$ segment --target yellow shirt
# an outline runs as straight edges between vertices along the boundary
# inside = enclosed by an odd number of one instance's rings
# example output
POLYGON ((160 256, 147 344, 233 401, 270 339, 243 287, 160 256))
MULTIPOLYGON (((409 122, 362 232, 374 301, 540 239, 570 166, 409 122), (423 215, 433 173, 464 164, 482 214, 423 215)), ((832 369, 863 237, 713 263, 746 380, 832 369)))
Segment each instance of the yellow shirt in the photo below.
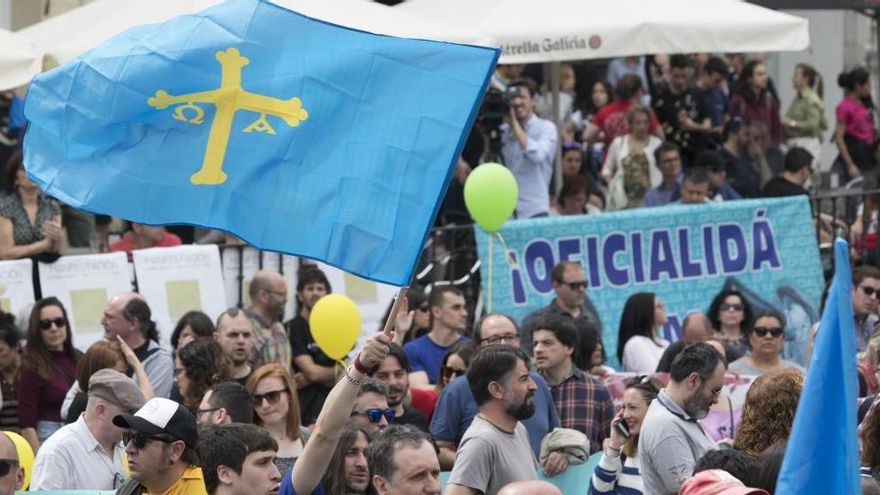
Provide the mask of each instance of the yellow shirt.
MULTIPOLYGON (((191 467, 186 469, 180 478, 163 493, 163 495, 207 495, 206 489, 201 468, 197 467, 191 467)), ((141 493, 146 494, 146 490, 141 493)))

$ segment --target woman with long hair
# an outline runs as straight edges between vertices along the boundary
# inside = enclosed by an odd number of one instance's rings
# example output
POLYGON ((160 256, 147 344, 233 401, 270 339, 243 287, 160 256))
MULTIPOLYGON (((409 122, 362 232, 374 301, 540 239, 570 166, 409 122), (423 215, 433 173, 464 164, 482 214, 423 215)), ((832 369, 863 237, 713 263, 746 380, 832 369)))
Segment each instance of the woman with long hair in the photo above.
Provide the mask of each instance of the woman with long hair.
POLYGON ((5 188, 12 193, 0 200, 0 259, 16 259, 34 257, 42 261, 55 261, 61 251, 64 239, 60 206, 54 200, 42 193, 38 186, 29 180, 23 166, 22 153, 18 150, 9 159, 6 166, 4 181, 5 188))
POLYGON ((755 123, 760 123, 766 126, 772 147, 778 148, 782 139, 782 130, 779 103, 769 88, 769 79, 765 64, 760 60, 754 59, 749 61, 744 65, 737 84, 730 101, 730 115, 741 117, 746 125, 750 126, 755 123))
POLYGON ((804 375, 797 369, 782 369, 762 375, 755 380, 747 392, 741 419, 736 431, 734 448, 757 457, 777 441, 786 440, 790 435, 795 413, 804 382, 804 375))
POLYGON ((728 370, 737 374, 758 376, 771 371, 786 368, 792 368, 804 371, 802 367, 796 363, 781 358, 785 337, 785 322, 782 316, 774 312, 766 311, 759 314, 755 317, 754 322, 750 327, 747 336, 751 350, 751 354, 730 363, 728 370))
POLYGON ((246 389, 253 397, 255 415, 254 423, 267 429, 278 443, 278 449, 275 463, 282 473, 289 471, 303 450, 305 441, 302 434, 305 430, 301 425, 300 408, 296 391, 289 373, 280 365, 274 363, 264 365, 254 371, 247 383, 246 389))
POLYGON ((36 452, 43 441, 63 425, 60 411, 65 395, 76 377, 77 365, 82 357, 82 353, 74 348, 66 309, 56 297, 47 297, 36 302, 31 312, 27 333, 27 344, 24 351, 23 363, 18 391, 18 416, 22 435, 36 452))
POLYGON ((797 92, 795 98, 790 105, 783 120, 783 133, 788 147, 800 147, 805 149, 813 155, 813 165, 821 165, 821 142, 823 133, 828 129, 822 97, 823 93, 823 84, 822 77, 814 67, 805 63, 800 63, 795 66, 792 82, 794 88, 797 92))
POLYGON ((438 396, 443 389, 453 380, 458 377, 464 376, 469 368, 471 361, 477 352, 476 344, 472 341, 468 340, 454 345, 446 352, 441 360, 441 366, 438 380, 435 389, 438 396))
POLYGON ((2 392, 2 409, 0 409, 0 430, 19 432, 17 395, 21 368, 21 348, 19 331, 15 323, 14 315, 0 311, 0 392, 2 392))
POLYGON ((366 493, 369 486, 369 470, 366 457, 366 451, 369 441, 366 431, 349 422, 343 429, 338 443, 320 484, 324 487, 324 495, 346 495, 352 493, 366 493))
POLYGON ((651 403, 656 397, 663 384, 649 376, 635 378, 627 384, 623 394, 623 407, 613 422, 609 437, 603 441, 603 452, 595 471, 591 478, 589 495, 622 494, 642 494, 644 489, 643 482, 640 473, 640 460, 638 454, 638 443, 641 424, 651 403), (624 435, 623 431, 627 431, 628 435, 624 435))
POLYGON ((198 409, 204 395, 213 384, 228 381, 231 376, 231 362, 214 339, 207 337, 201 337, 194 340, 179 350, 175 359, 174 379, 183 399, 184 406, 191 410, 198 409))
POLYGON ((834 135, 835 142, 839 153, 838 161, 843 164, 849 179, 861 176, 863 172, 873 169, 876 164, 873 145, 875 137, 873 113, 874 105, 871 96, 870 73, 863 67, 858 67, 838 75, 838 84, 844 91, 844 98, 836 108, 836 125, 834 135))
POLYGON ((724 345, 728 362, 733 362, 744 356, 748 350, 746 333, 752 322, 753 318, 751 306, 741 292, 727 288, 716 294, 709 306, 707 314, 714 330, 714 338, 720 340, 724 345))
POLYGON ((621 317, 619 329, 617 356, 625 371, 643 373, 653 373, 656 369, 659 362, 665 350, 671 343, 657 335, 658 331, 666 324, 667 318, 662 301, 653 293, 645 292, 634 294, 627 299, 621 317))

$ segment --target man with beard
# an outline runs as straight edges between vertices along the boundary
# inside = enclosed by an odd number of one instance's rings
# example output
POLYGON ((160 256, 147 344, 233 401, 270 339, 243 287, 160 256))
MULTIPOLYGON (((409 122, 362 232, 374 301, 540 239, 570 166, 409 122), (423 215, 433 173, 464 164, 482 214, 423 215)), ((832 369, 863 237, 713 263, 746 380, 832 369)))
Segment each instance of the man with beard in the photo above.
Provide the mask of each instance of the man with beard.
POLYGON ((255 343, 251 322, 245 313, 237 308, 232 308, 222 313, 218 318, 214 338, 225 354, 233 364, 231 371, 231 378, 242 385, 245 385, 252 372, 253 368, 248 361, 253 351, 255 343))
POLYGON ((408 407, 404 403, 409 391, 409 383, 408 374, 410 370, 409 363, 404 351, 398 344, 392 343, 389 347, 389 354, 370 376, 375 380, 385 386, 387 393, 387 404, 395 413, 393 424, 409 424, 427 432, 425 418, 418 410, 408 407))
POLYGON ((463 437, 458 449, 455 462, 447 486, 446 495, 473 495, 477 494, 494 495, 503 487, 511 482, 536 479, 537 464, 529 442, 528 431, 519 421, 531 417, 535 412, 535 392, 537 387, 529 372, 529 358, 520 348, 504 345, 491 345, 479 351, 467 373, 467 380, 479 410, 463 437))
POLYGON ((320 298, 332 292, 328 279, 322 271, 315 267, 306 267, 299 274, 296 290, 297 316, 287 323, 293 358, 293 380, 296 385, 301 411, 302 424, 306 426, 314 423, 331 389, 336 382, 335 361, 325 355, 315 341, 310 330, 309 319, 312 309, 320 298))
POLYGON ((256 338, 253 358, 255 367, 275 362, 287 369, 291 366, 291 349, 285 329, 280 322, 284 314, 284 310, 287 300, 287 288, 284 278, 278 273, 260 270, 253 276, 249 289, 251 304, 245 311, 251 322, 252 330, 256 338))
POLYGON ((325 495, 364 495, 367 491, 370 480, 366 453, 369 442, 367 432, 350 422, 342 431, 339 442, 322 479, 322 485, 325 495))
POLYGON ((273 461, 278 448, 277 443, 266 429, 251 424, 229 424, 208 426, 201 430, 198 449, 207 493, 213 495, 277 495, 281 479, 281 474, 273 461))
POLYGON ((669 383, 651 404, 641 427, 638 445, 642 476, 646 493, 662 493, 677 492, 683 482, 692 476, 696 464, 707 452, 718 448, 714 441, 707 435, 697 421, 706 417, 711 406, 716 403, 722 389, 725 366, 724 360, 717 350, 707 343, 698 343, 684 349, 672 362, 669 383))

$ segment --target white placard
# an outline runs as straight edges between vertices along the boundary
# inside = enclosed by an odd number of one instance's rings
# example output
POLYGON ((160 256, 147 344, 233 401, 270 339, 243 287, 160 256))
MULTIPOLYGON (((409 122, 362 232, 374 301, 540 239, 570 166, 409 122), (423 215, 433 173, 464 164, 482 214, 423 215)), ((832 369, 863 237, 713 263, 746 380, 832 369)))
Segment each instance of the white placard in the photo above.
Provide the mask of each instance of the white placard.
POLYGON ((153 319, 157 324, 162 345, 169 346, 171 333, 180 317, 187 312, 193 310, 203 311, 212 321, 228 307, 223 287, 223 281, 218 247, 214 245, 187 245, 181 246, 136 250, 132 252, 139 293, 145 298, 151 308, 153 319))
POLYGON ((318 263, 319 268, 326 274, 331 286, 333 293, 346 295, 356 303, 361 316, 362 326, 355 348, 359 348, 365 340, 377 332, 384 323, 382 319, 390 303, 399 289, 398 287, 366 280, 323 263, 318 263))
POLYGON ((29 259, 22 260, 0 261, 0 309, 5 312, 13 314, 20 329, 28 325, 23 318, 22 313, 28 312, 35 300, 32 275, 33 262, 29 259))
POLYGON ((86 349, 93 343, 103 338, 104 330, 100 323, 106 303, 114 295, 132 290, 128 260, 126 253, 114 253, 74 256, 63 256, 53 263, 39 263, 38 267, 42 296, 55 296, 63 303, 68 312, 75 346, 82 350, 86 349))
POLYGON ((262 256, 262 269, 277 272, 283 271, 283 276, 288 289, 288 300, 285 309, 284 321, 291 319, 295 313, 295 304, 296 272, 299 260, 293 256, 261 251, 249 246, 234 247, 230 246, 224 249, 222 255, 223 274, 226 299, 230 306, 235 306, 241 297, 242 307, 250 306, 249 287, 253 276, 260 268, 260 260, 262 256))

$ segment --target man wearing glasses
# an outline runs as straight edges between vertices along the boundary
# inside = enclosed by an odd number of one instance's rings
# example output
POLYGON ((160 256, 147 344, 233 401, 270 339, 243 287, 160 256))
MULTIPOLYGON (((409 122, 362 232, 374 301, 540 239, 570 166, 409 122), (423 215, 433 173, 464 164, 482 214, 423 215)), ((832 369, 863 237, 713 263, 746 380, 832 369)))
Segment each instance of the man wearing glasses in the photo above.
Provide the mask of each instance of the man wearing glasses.
POLYGON ((725 370, 725 363, 718 351, 708 343, 698 343, 684 349, 672 362, 669 384, 662 390, 651 404, 641 426, 638 447, 645 493, 662 493, 677 492, 683 482, 691 476, 697 462, 707 452, 718 448, 716 444, 703 430, 697 421, 707 416, 710 408, 717 400, 722 389, 725 370))
POLYGON ((260 270, 254 274, 249 287, 249 294, 252 304, 246 309, 246 313, 251 322, 255 339, 254 356, 254 368, 258 367, 264 364, 277 363, 286 369, 290 369, 291 361, 291 348, 288 336, 281 322, 283 318, 288 295, 286 282, 280 274, 264 270, 260 270))
POLYGON ((134 413, 147 401, 133 380, 113 369, 102 369, 93 374, 89 380, 88 397, 85 412, 74 422, 63 427, 49 438, 40 448, 35 459, 30 490, 84 490, 88 489, 111 490, 118 488, 124 478, 124 448, 120 442, 123 431, 112 423, 113 417, 123 413, 134 413))
POLYGON ((24 470, 20 468, 17 450, 11 438, 4 434, 0 434, 0 495, 13 495, 17 490, 21 488, 24 480, 24 470))
POLYGON ((541 309, 531 314, 524 319, 520 335, 520 346, 529 356, 533 354, 532 336, 535 318, 547 314, 562 315, 573 319, 579 334, 579 345, 573 357, 576 366, 583 370, 589 370, 591 357, 596 347, 597 343, 601 343, 602 327, 596 308, 586 295, 587 284, 583 268, 580 264, 569 261, 562 261, 554 266, 551 271, 552 285, 556 296, 547 307, 541 309))
MULTIPOLYGON (((466 378, 458 377, 445 388, 438 399, 429 430, 441 451, 438 455, 443 470, 452 469, 457 447, 478 411, 478 407, 466 378)), ((528 432, 529 443, 536 458, 540 455, 540 444, 545 435, 559 425, 559 419, 550 390, 543 378, 533 371, 530 376, 537 387, 534 396, 535 413, 522 422, 528 432)), ((483 316, 477 326, 475 338, 481 349, 496 344, 519 346, 519 334, 513 321, 509 316, 495 313, 483 316)))
POLYGON ((351 421, 366 432, 371 441, 378 433, 386 428, 394 419, 394 410, 388 407, 387 392, 383 385, 373 380, 370 380, 361 385, 351 413, 351 421))
POLYGON ((855 319, 857 349, 860 354, 866 350, 874 331, 874 327, 878 320, 875 314, 880 296, 880 269, 867 265, 856 268, 852 275, 853 286, 852 297, 853 311, 855 319))
POLYGON ((120 414, 113 418, 113 424, 127 430, 123 436, 131 476, 115 493, 119 495, 138 495, 142 493, 172 493, 176 495, 207 495, 202 472, 198 464, 196 449, 198 437, 195 417, 179 403, 163 398, 153 398, 134 414, 120 414))

